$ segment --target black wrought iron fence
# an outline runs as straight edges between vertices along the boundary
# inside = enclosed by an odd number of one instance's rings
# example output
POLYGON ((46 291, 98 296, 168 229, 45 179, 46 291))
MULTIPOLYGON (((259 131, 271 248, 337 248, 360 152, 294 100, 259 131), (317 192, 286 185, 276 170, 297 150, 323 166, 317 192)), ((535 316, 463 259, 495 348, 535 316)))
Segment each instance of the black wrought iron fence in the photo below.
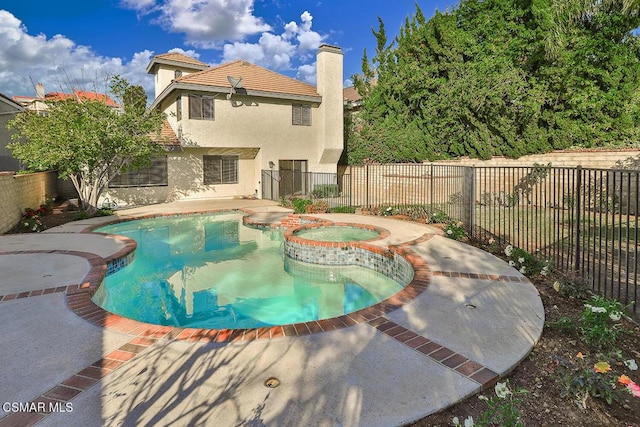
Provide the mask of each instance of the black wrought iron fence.
POLYGON ((297 195, 324 201, 330 206, 351 206, 425 217, 433 215, 463 222, 472 237, 483 240, 494 239, 500 243, 522 247, 540 260, 547 261, 564 273, 577 275, 589 283, 593 291, 618 300, 625 305, 629 305, 634 314, 638 314, 638 224, 640 171, 552 167, 548 164, 528 167, 475 167, 427 164, 387 164, 352 167, 344 174, 324 174, 262 171, 262 197, 278 201, 282 196, 297 195))
POLYGON ((303 172, 291 170, 262 170, 262 198, 277 201, 281 200, 284 197, 292 197, 296 196, 309 199, 321 200, 327 203, 329 207, 344 206, 353 206, 351 199, 351 180, 349 175, 330 173, 303 172))

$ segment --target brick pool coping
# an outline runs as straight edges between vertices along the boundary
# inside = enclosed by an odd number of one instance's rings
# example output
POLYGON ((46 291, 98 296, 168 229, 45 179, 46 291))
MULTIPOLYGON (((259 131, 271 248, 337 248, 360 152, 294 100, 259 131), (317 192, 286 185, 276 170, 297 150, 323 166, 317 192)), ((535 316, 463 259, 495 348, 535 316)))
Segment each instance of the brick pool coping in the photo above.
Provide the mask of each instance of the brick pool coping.
POLYGON ((390 235, 389 230, 364 224, 337 222, 316 218, 311 215, 289 215, 279 223, 265 223, 250 219, 254 212, 248 209, 218 209, 180 213, 154 214, 132 217, 124 217, 100 224, 88 226, 80 232, 116 236, 124 243, 125 247, 96 265, 92 264, 92 268, 82 286, 66 294, 67 306, 80 317, 98 326, 129 335, 178 340, 222 343, 305 335, 344 328, 374 320, 410 302, 427 288, 430 277, 430 272, 426 262, 412 251, 408 246, 430 239, 434 235, 427 234, 406 244, 393 246, 388 248, 371 245, 369 241, 381 239, 390 235), (414 270, 414 277, 401 291, 376 304, 354 312, 333 318, 278 326, 243 329, 221 329, 187 328, 149 324, 108 312, 97 305, 91 299, 105 277, 109 264, 130 255, 137 247, 136 242, 132 239, 107 233, 97 233, 93 230, 109 225, 133 220, 182 215, 193 215, 215 213, 220 212, 244 212, 243 224, 260 228, 275 227, 285 228, 285 234, 297 229, 316 226, 337 225, 374 229, 380 233, 380 237, 356 242, 328 242, 312 241, 295 237, 316 246, 335 247, 339 245, 349 244, 388 257, 389 251, 393 251, 407 260, 414 270))

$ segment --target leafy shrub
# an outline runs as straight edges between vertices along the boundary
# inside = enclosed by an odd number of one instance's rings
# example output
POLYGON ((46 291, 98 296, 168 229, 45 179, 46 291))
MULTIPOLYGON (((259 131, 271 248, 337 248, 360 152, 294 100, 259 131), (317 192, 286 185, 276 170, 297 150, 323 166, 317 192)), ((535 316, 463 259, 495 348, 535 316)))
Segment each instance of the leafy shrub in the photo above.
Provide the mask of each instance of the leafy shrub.
POLYGON ((329 208, 327 203, 323 201, 318 201, 318 202, 310 204, 305 207, 307 213, 325 213, 329 211, 329 208))
POLYGON ((428 222, 433 223, 444 223, 450 220, 449 216, 444 212, 440 210, 435 210, 431 215, 429 219, 430 221, 428 222))
POLYGON ((329 212, 334 213, 355 213, 356 209, 356 207, 350 206, 339 206, 335 207, 329 208, 329 212))
POLYGON ((294 198, 292 201, 292 205, 295 213, 299 214, 308 212, 307 211, 307 206, 308 206, 313 204, 312 200, 300 198, 294 198))
POLYGON ((558 280, 553 283, 553 288, 563 296, 568 298, 585 299, 589 294, 589 286, 585 280, 577 276, 573 277, 568 277, 558 280))
POLYGON ((479 399, 486 402, 489 408, 481 414, 478 420, 474 422, 473 417, 469 416, 464 420, 464 424, 461 424, 457 416, 453 418, 453 426, 478 427, 491 426, 493 425, 515 427, 521 427, 525 425, 521 420, 521 415, 517 407, 523 400, 517 395, 522 395, 528 393, 528 390, 523 389, 513 390, 508 386, 508 381, 504 382, 499 382, 495 385, 494 389, 496 396, 489 398, 483 395, 479 395, 479 399))
MULTIPOLYGON (((553 355, 553 361, 549 367, 556 372, 555 376, 561 387, 561 397, 571 396, 575 398, 575 403, 582 409, 586 409, 589 397, 600 398, 609 404, 620 398, 620 394, 626 391, 618 388, 616 382, 627 386, 632 383, 625 374, 619 375, 614 371, 614 367, 623 366, 632 370, 637 370, 637 364, 635 360, 623 360, 621 352, 614 352, 607 355, 597 353, 593 359, 579 352, 575 357, 575 361, 571 358, 566 358, 553 355)), ((627 388, 633 395, 633 386, 627 388)))
POLYGON ((544 275, 548 274, 548 264, 543 263, 534 258, 531 254, 523 249, 509 245, 504 248, 504 253, 509 259, 508 261, 509 265, 519 270, 520 273, 529 276, 534 276, 538 274, 542 274, 544 275))
POLYGON ((597 295, 592 297, 591 304, 587 303, 584 304, 585 308, 580 320, 580 332, 585 343, 591 346, 606 348, 612 346, 615 342, 618 334, 621 330, 622 326, 620 322, 624 307, 616 300, 597 295))
POLYGON ((79 210, 74 216, 74 220, 82 220, 91 218, 91 214, 85 210, 79 210))
POLYGON ((101 208, 96 211, 95 216, 109 216, 114 214, 114 210, 113 209, 105 208, 101 208))
POLYGON ((22 214, 21 221, 21 225, 25 228, 32 232, 38 232, 42 231, 43 227, 44 227, 39 214, 38 211, 31 208, 26 208, 22 214))
POLYGON ((561 316, 557 321, 549 322, 545 325, 551 329, 557 330, 563 332, 570 332, 575 330, 576 326, 572 319, 566 316, 561 316))
POLYGON ((447 224, 444 230, 446 237, 456 240, 461 240, 467 237, 466 231, 464 230, 462 222, 452 221, 447 224))
POLYGON ((321 184, 314 186, 312 193, 313 198, 323 198, 336 197, 340 194, 338 184, 321 184))
POLYGON ((413 204, 408 204, 406 205, 382 205, 376 208, 374 214, 382 216, 401 215, 405 215, 410 217, 414 221, 422 218, 428 223, 445 223, 451 219, 444 212, 433 205, 413 204))

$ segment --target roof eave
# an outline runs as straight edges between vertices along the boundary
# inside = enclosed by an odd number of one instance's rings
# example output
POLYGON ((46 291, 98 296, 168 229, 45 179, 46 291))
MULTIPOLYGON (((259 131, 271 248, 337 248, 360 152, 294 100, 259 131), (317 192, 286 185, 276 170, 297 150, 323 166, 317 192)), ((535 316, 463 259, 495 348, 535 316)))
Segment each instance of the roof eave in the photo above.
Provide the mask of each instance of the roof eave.
POLYGON ((189 69, 198 71, 202 71, 210 67, 206 65, 202 65, 187 63, 186 62, 169 60, 161 58, 156 58, 154 57, 146 67, 146 73, 151 74, 155 73, 154 68, 161 64, 166 65, 173 66, 184 69, 189 69))
POLYGON ((0 93, 0 100, 19 111, 23 111, 25 110, 23 106, 5 95, 0 93))
MULTIPOLYGON (((229 94, 231 91, 231 87, 205 85, 189 83, 179 82, 174 81, 166 87, 152 103, 150 108, 157 108, 172 92, 180 90, 185 91, 192 91, 229 94)), ((297 101, 318 103, 322 103, 322 96, 318 95, 302 95, 263 91, 246 89, 246 92, 241 95, 246 96, 250 96, 266 98, 283 99, 297 101)))

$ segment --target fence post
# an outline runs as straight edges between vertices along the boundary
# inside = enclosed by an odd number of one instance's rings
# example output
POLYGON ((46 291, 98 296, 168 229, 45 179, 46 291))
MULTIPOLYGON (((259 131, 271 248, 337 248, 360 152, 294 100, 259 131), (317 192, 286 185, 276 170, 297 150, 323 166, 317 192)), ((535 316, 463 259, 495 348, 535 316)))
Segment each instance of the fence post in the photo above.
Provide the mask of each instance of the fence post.
POLYGON ((577 274, 580 270, 581 266, 581 241, 580 237, 581 231, 581 202, 582 170, 581 165, 578 165, 576 169, 577 173, 576 182, 575 200, 576 212, 575 218, 576 222, 575 233, 575 256, 574 269, 577 274))
POLYGON ((434 188, 433 190, 434 184, 434 167, 433 163, 431 163, 430 168, 430 199, 429 203, 431 207, 432 208, 433 208, 434 202, 434 188))
POLYGON ((461 206, 460 208, 461 216, 460 220, 468 227, 472 226, 472 213, 474 206, 474 200, 475 166, 462 166, 463 170, 462 195, 461 206))
POLYGON ((370 207, 369 204, 369 166, 367 163, 365 166, 365 205, 367 209, 370 207))
POLYGON ((468 224, 470 236, 473 236, 474 232, 475 216, 475 206, 476 184, 476 169, 474 164, 471 168, 471 185, 469 203, 469 224, 468 224))

